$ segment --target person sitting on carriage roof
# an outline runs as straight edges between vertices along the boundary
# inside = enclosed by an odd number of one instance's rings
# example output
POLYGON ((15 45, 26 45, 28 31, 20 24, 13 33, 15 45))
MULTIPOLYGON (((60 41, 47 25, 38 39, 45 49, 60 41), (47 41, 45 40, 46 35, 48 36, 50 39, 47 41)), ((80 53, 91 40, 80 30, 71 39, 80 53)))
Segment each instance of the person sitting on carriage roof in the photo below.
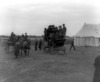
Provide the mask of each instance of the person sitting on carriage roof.
POLYGON ((16 37, 17 41, 21 40, 20 39, 20 36, 19 35, 16 37))
POLYGON ((12 31, 11 35, 11 39, 14 35, 14 34, 12 31))
POLYGON ((15 33, 11 32, 11 36, 13 36, 13 34, 15 33))
POLYGON ((63 36, 62 35, 63 31, 62 26, 59 26, 59 35, 63 36))
POLYGON ((24 34, 23 33, 21 37, 24 38, 24 34))
POLYGON ((12 32, 10 38, 11 41, 14 41, 16 35, 12 32))
POLYGON ((26 32, 25 35, 24 39, 27 41, 28 40, 28 36, 26 32))
POLYGON ((64 23, 63 26, 63 34, 65 37, 67 29, 66 28, 64 23))
POLYGON ((24 39, 24 35, 23 33, 20 39, 20 41, 22 41, 23 43, 24 39))

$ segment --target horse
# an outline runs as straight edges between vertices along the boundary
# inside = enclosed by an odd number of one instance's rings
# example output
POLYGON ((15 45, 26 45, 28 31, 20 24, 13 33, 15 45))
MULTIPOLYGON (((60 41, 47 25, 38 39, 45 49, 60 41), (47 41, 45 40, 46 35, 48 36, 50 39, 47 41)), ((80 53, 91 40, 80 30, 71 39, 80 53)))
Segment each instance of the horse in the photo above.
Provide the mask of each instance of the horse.
POLYGON ((26 56, 27 53, 29 56, 29 52, 31 48, 30 49, 31 43, 31 41, 29 39, 25 41, 20 43, 20 47, 21 53, 21 55, 23 50, 26 56))
POLYGON ((9 47, 11 46, 15 47, 14 46, 17 40, 17 36, 13 37, 13 39, 9 38, 5 43, 5 46, 8 51, 9 51, 9 47))
POLYGON ((45 51, 47 48, 48 50, 51 49, 49 45, 48 46, 48 42, 44 41, 43 42, 43 50, 45 51))
POLYGON ((9 40, 5 42, 5 46, 8 51, 9 51, 10 46, 14 47, 15 43, 15 41, 13 42, 14 41, 9 41, 9 40))

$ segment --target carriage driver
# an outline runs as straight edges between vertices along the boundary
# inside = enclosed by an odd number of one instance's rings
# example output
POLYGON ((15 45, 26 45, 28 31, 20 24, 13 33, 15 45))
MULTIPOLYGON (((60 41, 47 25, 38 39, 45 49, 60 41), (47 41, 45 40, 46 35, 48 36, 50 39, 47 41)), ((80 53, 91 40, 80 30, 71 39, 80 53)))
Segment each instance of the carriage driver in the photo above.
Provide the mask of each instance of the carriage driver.
POLYGON ((66 28, 64 23, 63 26, 63 34, 65 37, 67 29, 66 28))

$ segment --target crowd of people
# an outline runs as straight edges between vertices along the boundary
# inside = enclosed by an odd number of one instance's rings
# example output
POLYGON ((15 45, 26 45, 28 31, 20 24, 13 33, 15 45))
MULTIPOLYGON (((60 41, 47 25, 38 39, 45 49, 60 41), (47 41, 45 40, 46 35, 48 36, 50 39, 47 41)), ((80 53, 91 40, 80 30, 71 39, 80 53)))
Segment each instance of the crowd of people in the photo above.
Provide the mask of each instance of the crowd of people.
MULTIPOLYGON (((22 36, 16 35, 13 31, 10 36, 10 40, 9 38, 10 41, 15 43, 16 42, 18 41, 23 42, 28 40, 28 36, 27 33, 20 35, 22 36)), ((40 51, 42 48, 42 40, 41 39, 39 40, 36 39, 35 44, 35 48, 36 52, 39 48, 40 51)))
POLYGON ((13 32, 12 32, 9 40, 13 42, 21 40, 23 41, 27 41, 28 40, 28 36, 27 33, 20 35, 22 36, 17 35, 13 32))
POLYGON ((48 26, 48 27, 44 29, 44 39, 47 43, 48 41, 48 46, 52 46, 56 47, 57 46, 62 46, 64 43, 65 38, 67 29, 66 28, 65 24, 63 24, 59 26, 51 25, 48 26))
MULTIPOLYGON (((65 24, 63 24, 57 27, 57 26, 54 25, 50 25, 48 26, 49 27, 44 29, 44 39, 46 42, 48 42, 48 45, 50 45, 50 43, 54 44, 55 47, 55 43, 57 43, 57 41, 56 40, 60 39, 61 40, 65 39, 65 36, 66 36, 66 31, 67 31, 65 24), (56 42, 54 43, 54 42, 56 42)), ((17 35, 14 32, 12 32, 9 40, 13 42, 16 42, 16 41, 21 41, 23 42, 28 40, 28 36, 27 33, 21 35, 21 36, 17 35)), ((41 38, 40 40, 38 40, 36 39, 36 41, 35 41, 35 49, 37 51, 38 49, 41 50, 42 46, 43 43, 42 42, 41 38)), ((74 41, 73 40, 71 45, 70 50, 73 48, 74 48, 75 51, 74 41)))
POLYGON ((57 38, 58 38, 58 37, 63 39, 63 37, 64 39, 66 34, 67 28, 66 30, 65 24, 59 26, 58 27, 54 25, 49 25, 47 29, 46 27, 44 30, 44 37, 45 41, 47 41, 51 39, 52 37, 57 38))

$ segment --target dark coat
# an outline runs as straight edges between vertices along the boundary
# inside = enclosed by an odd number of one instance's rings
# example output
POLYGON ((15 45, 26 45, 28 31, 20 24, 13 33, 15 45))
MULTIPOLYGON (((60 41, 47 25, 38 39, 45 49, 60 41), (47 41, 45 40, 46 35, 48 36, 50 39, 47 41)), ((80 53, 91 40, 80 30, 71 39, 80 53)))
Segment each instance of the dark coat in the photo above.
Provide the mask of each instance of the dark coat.
POLYGON ((36 47, 38 45, 38 41, 36 39, 35 44, 36 47))
POLYGON ((42 41, 40 39, 39 44, 38 48, 39 47, 40 50, 42 46, 42 41))
POLYGON ((94 77, 93 82, 100 82, 100 55, 97 57, 96 57, 94 65, 95 67, 94 77))

